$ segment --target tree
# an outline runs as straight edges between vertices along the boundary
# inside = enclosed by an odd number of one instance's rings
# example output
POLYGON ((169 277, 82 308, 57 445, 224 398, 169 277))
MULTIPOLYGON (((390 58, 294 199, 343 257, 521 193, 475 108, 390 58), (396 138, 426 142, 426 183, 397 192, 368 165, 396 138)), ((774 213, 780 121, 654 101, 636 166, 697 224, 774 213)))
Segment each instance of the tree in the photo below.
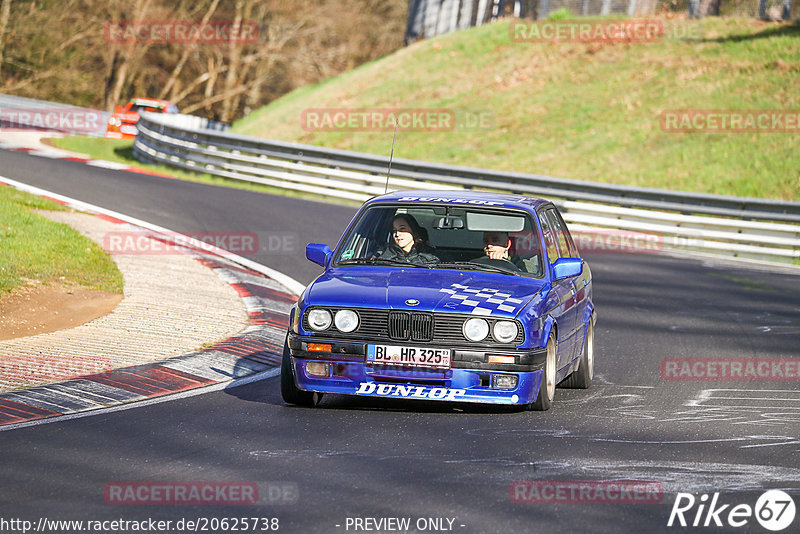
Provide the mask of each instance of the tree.
POLYGON ((699 11, 698 15, 701 17, 710 16, 719 16, 722 3, 722 0, 700 0, 699 5, 699 11))
POLYGON ((2 72, 3 54, 3 50, 4 38, 10 15, 11 0, 0 0, 2 2, 0 5, 0 73, 2 72))
MULTIPOLYGON (((133 39, 132 41, 119 44, 112 44, 111 49, 112 53, 110 69, 107 76, 106 91, 104 97, 104 109, 111 111, 115 105, 121 103, 123 90, 129 83, 131 78, 134 78, 142 67, 142 61, 150 45, 133 39)), ((147 19, 151 0, 134 0, 130 18, 125 19, 134 22, 139 22, 147 19)), ((120 22, 125 11, 119 8, 121 4, 120 0, 111 0, 109 4, 111 8, 111 14, 117 16, 108 21, 112 23, 120 22)))

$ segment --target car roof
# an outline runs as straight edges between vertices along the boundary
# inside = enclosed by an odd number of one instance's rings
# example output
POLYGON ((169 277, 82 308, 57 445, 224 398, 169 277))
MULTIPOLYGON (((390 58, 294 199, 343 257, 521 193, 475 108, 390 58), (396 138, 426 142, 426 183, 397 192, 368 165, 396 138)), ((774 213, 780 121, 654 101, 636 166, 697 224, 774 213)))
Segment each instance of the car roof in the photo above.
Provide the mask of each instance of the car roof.
POLYGON ((140 97, 132 99, 135 105, 142 105, 150 107, 168 107, 171 103, 165 100, 146 98, 142 98, 140 97))
POLYGON ((393 192, 374 197, 368 200, 367 204, 379 202, 395 202, 429 204, 449 204, 505 207, 523 209, 530 211, 538 209, 542 204, 549 204, 548 200, 520 195, 469 190, 406 190, 393 192))

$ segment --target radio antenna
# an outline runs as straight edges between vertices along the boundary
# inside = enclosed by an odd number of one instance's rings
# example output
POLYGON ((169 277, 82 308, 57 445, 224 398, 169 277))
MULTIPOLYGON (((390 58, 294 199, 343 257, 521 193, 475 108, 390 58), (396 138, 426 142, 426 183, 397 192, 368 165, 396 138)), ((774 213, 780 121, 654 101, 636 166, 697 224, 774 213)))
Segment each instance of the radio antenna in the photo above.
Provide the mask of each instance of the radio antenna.
POLYGON ((388 186, 392 163, 393 158, 393 154, 395 143, 398 125, 398 120, 396 117, 396 122, 394 132, 393 140, 388 167, 386 181, 384 194, 388 192, 388 186))

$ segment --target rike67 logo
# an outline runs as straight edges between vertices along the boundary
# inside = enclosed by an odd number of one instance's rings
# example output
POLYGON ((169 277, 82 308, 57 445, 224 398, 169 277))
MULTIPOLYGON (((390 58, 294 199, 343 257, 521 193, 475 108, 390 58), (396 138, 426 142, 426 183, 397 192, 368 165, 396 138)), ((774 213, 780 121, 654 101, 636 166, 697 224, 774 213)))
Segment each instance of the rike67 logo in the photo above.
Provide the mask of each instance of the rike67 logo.
POLYGON ((703 494, 697 498, 692 493, 678 493, 667 523, 668 527, 676 526, 685 527, 726 527, 738 528, 748 525, 753 517, 764 528, 770 531, 781 531, 791 526, 795 519, 796 511, 794 500, 786 492, 779 490, 768 490, 760 496, 753 507, 746 503, 734 504, 729 503, 723 504, 719 501, 720 495, 717 491, 710 499, 708 494, 703 494))

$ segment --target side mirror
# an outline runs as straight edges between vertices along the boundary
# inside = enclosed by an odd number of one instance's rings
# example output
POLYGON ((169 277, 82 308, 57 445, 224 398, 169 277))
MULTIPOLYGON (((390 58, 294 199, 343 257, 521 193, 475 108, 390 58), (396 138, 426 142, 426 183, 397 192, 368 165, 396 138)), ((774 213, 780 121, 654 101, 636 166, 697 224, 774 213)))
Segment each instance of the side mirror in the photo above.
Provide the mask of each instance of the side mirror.
POLYGON ((583 269, 583 260, 580 258, 560 258, 552 264, 553 277, 554 281, 560 280, 580 275, 583 269))
POLYGON ((309 243, 306 248, 306 255, 307 259, 323 267, 327 267, 328 264, 332 255, 332 252, 329 246, 325 244, 313 243, 309 243))
POLYGON ((123 112, 122 111, 123 107, 120 105, 116 105, 114 109, 115 110, 114 112, 118 114, 123 112))

